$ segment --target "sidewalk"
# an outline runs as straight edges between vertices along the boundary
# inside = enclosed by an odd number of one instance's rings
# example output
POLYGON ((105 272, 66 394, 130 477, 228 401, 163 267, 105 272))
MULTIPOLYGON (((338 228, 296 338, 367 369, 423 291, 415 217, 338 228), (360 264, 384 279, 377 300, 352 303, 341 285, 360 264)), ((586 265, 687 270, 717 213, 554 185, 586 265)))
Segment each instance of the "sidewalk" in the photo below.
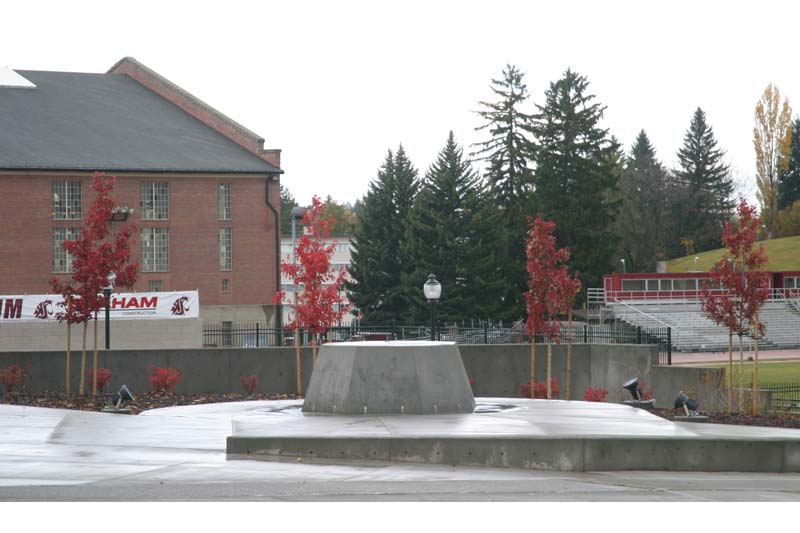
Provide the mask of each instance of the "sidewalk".
MULTIPOLYGON (((721 352, 690 352, 686 353, 676 352, 672 352, 672 365, 714 363, 725 362, 728 360, 728 351, 721 352)), ((785 350, 773 350, 759 351, 759 362, 795 361, 800 362, 800 349, 787 349, 785 350)), ((746 345, 744 353, 745 361, 749 357, 754 357, 754 353, 746 345)), ((738 347, 735 342, 733 358, 736 362, 739 358, 738 347)))

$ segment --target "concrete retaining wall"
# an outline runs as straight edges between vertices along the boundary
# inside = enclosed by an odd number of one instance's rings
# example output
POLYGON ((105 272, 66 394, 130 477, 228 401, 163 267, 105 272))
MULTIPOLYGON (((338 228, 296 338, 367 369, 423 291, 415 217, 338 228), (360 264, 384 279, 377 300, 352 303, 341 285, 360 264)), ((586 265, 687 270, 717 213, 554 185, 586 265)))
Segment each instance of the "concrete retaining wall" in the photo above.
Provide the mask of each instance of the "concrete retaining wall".
MULTIPOLYGON (((151 349, 186 349, 202 347, 202 319, 129 320, 111 320, 111 347, 116 350, 134 350, 146 345, 151 349)), ((64 350, 66 346, 67 332, 66 324, 55 322, 20 322, 2 321, 0 325, 0 352, 35 352, 64 350)), ((73 326, 71 330, 71 345, 73 350, 80 350, 82 345, 83 326, 73 326)), ((98 346, 105 347, 105 322, 101 316, 97 321, 98 339, 98 346)), ((93 346, 94 322, 88 324, 87 345, 93 346)))
MULTIPOLYGON (((575 344, 573 348, 572 360, 571 399, 582 399, 584 390, 589 386, 604 388, 610 391, 606 401, 618 402, 623 399, 622 383, 633 377, 648 379, 651 366, 657 363, 658 355, 656 346, 632 345, 593 345, 575 344)), ((530 380, 530 345, 526 344, 508 345, 463 345, 459 347, 468 376, 476 381, 473 388, 476 397, 518 397, 520 386, 530 380)), ((561 388, 561 398, 566 400, 566 359, 567 345, 553 345, 552 350, 552 376, 556 378, 561 388)), ((545 345, 536 345, 536 381, 546 381, 547 350, 545 345)))
MULTIPOLYGON (((652 386, 657 408, 672 408, 676 397, 679 391, 683 391, 692 398, 698 401, 701 409, 710 412, 722 411, 727 409, 727 387, 725 379, 725 369, 721 367, 654 366, 651 370, 651 380, 647 383, 652 386)), ((760 411, 767 411, 771 409, 772 390, 760 390, 760 411)), ((744 397, 745 411, 749 412, 752 407, 752 389, 744 390, 744 397)), ((739 396, 740 392, 739 388, 734 388, 733 400, 734 410, 738 412, 739 396)))
MULTIPOLYGON (((240 376, 255 374, 259 377, 258 392, 295 393, 295 349, 286 348, 246 349, 128 350, 99 351, 99 366, 110 369, 114 376, 109 388, 114 389, 125 383, 135 392, 151 389, 147 380, 148 370, 157 367, 174 367, 183 369, 183 380, 174 390, 189 393, 241 392, 240 376)), ((609 389, 608 401, 617 402, 623 398, 621 383, 634 376, 648 380, 650 367, 657 359, 656 346, 616 345, 574 345, 573 350, 572 399, 581 399, 585 388, 591 386, 609 389)), ((519 386, 529 381, 530 345, 460 345, 459 349, 468 375, 475 379, 475 396, 519 397, 519 386)), ((31 365, 31 374, 26 383, 27 390, 38 392, 46 390, 64 390, 65 353, 61 351, 41 352, 0 353, 0 368, 16 363, 31 365)), ((553 376, 557 378, 562 388, 561 398, 566 398, 566 346, 553 346, 553 376)), ((536 381, 544 381, 546 373, 546 346, 536 345, 536 381)), ((303 389, 307 388, 311 370, 311 349, 303 348, 303 389)), ((78 385, 81 353, 73 351, 71 364, 73 389, 78 385)), ((92 352, 87 354, 87 368, 91 368, 92 352)))

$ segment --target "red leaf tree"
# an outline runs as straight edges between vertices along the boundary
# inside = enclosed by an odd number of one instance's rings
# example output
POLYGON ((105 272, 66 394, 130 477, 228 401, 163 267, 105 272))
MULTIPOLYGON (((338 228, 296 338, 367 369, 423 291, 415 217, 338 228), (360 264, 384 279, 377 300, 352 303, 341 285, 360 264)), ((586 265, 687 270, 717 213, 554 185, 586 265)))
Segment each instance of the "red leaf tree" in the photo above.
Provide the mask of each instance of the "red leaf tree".
POLYGON ((757 338, 764 333, 764 326, 758 322, 759 311, 769 296, 769 274, 763 270, 767 260, 763 244, 755 248, 757 234, 762 225, 762 220, 757 216, 755 207, 749 205, 744 198, 740 198, 738 209, 738 224, 726 223, 723 239, 727 251, 710 271, 711 284, 704 283, 701 292, 701 306, 706 315, 718 324, 724 324, 729 330, 729 362, 727 376, 729 413, 733 410, 732 370, 733 371, 731 334, 736 333, 739 338, 740 368, 739 382, 739 412, 743 411, 744 378, 743 374, 744 362, 742 337, 746 334, 753 334, 756 339, 756 351, 753 386, 754 390, 753 413, 757 414, 758 362, 757 338))
MULTIPOLYGON (((67 347, 67 392, 70 393, 70 324, 83 324, 83 338, 79 393, 83 395, 86 360, 86 337, 88 321, 106 304, 102 289, 107 285, 110 272, 116 273, 116 287, 132 288, 139 273, 139 260, 130 261, 135 224, 127 224, 114 233, 111 227, 112 212, 117 203, 111 195, 117 178, 101 173, 95 173, 92 189, 96 194, 84 222, 84 226, 75 241, 63 241, 62 247, 73 257, 72 280, 64 282, 55 277, 50 280, 53 290, 65 298, 64 308, 55 315, 59 321, 66 321, 68 326, 67 347)), ((97 323, 95 319, 94 334, 94 358, 92 376, 92 393, 97 394, 97 323)))
MULTIPOLYGON (((324 333, 346 314, 348 307, 347 300, 340 294, 347 275, 346 270, 331 271, 331 260, 336 248, 336 241, 326 244, 325 240, 329 239, 335 218, 325 213, 325 204, 314 195, 311 208, 305 211, 302 222, 305 229, 295 248, 297 263, 282 261, 281 268, 291 278, 294 285, 303 289, 301 293, 296 293, 296 302, 289 321, 286 325, 287 330, 294 329, 298 356, 297 372, 298 394, 301 394, 298 333, 301 328, 312 334, 312 360, 315 365, 318 336, 324 333)), ((285 294, 281 291, 276 294, 275 301, 281 302, 285 294)))
POLYGON ((558 316, 568 313, 575 296, 580 289, 580 281, 569 274, 566 263, 570 256, 568 248, 556 248, 556 238, 553 234, 556 227, 556 223, 538 218, 532 221, 529 216, 529 228, 526 243, 528 282, 528 291, 524 294, 528 315, 525 326, 526 332, 531 337, 531 398, 535 387, 535 334, 544 334, 547 344, 547 398, 552 399, 552 342, 561 340, 561 328, 558 316))

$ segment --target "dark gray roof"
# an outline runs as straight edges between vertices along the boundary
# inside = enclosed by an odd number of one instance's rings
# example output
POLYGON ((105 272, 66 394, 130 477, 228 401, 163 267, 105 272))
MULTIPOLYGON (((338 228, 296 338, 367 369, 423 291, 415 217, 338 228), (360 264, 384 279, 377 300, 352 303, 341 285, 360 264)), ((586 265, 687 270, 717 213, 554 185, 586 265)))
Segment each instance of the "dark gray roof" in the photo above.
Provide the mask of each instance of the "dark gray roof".
POLYGON ((0 87, 0 169, 30 169, 171 172, 246 172, 269 173, 281 171, 193 117, 126 75, 30 71, 16 71, 36 85, 35 89, 0 87))

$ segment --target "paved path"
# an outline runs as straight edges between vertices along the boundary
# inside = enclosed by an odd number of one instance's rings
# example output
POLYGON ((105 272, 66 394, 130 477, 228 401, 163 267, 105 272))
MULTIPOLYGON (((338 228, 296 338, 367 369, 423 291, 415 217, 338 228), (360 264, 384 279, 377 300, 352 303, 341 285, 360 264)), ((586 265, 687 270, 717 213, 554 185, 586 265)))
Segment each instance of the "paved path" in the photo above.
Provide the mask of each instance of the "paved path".
POLYGON ((211 413, 206 409, 192 407, 151 411, 138 416, 128 416, 0 405, 0 501, 156 500, 161 501, 203 500, 324 501, 722 501, 800 501, 800 474, 677 473, 667 472, 616 472, 572 473, 418 465, 364 464, 327 464, 300 462, 226 461, 224 447, 233 416, 241 413, 233 407, 211 413))
MULTIPOLYGON (((721 352, 691 352, 687 353, 675 352, 672 353, 672 360, 673 364, 693 364, 728 362, 728 351, 721 352)), ((796 349, 788 349, 786 350, 773 350, 759 351, 759 362, 765 362, 792 361, 800 362, 800 350, 796 349)), ((744 354, 745 359, 754 355, 746 346, 744 354)), ((737 346, 734 350, 734 360, 738 361, 739 355, 737 346)))

